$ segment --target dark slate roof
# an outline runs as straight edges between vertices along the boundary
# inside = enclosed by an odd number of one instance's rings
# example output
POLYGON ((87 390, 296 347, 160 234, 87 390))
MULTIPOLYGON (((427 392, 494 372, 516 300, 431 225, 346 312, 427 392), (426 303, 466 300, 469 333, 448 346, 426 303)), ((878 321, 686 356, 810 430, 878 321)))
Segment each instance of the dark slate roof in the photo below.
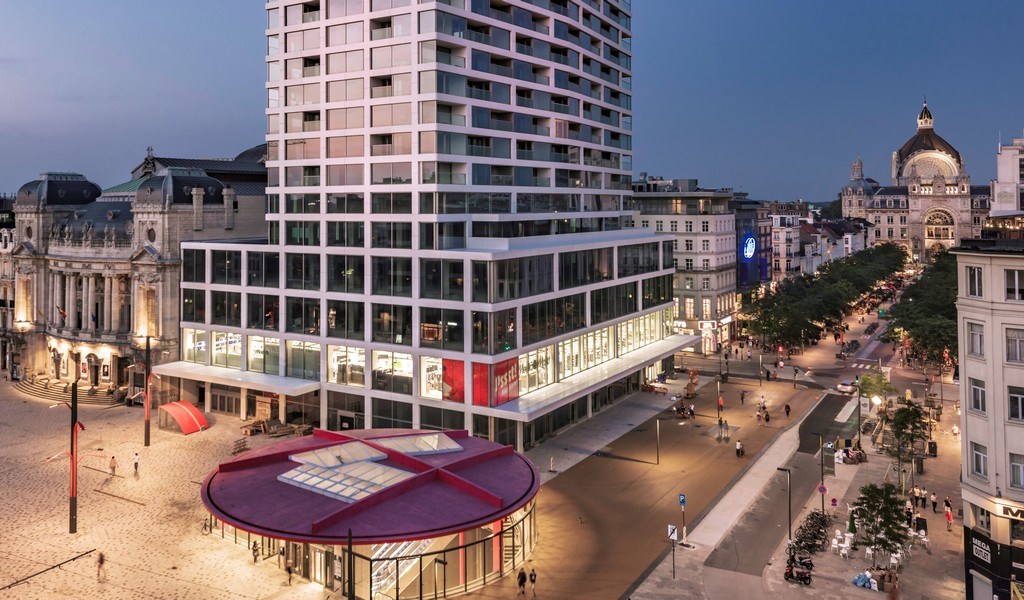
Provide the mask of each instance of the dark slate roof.
POLYGON ((265 173, 265 166, 259 162, 240 161, 228 159, 197 159, 153 157, 158 166, 167 167, 178 167, 188 169, 198 169, 213 173, 245 173, 260 174, 265 173))
POLYGON ((172 167, 160 170, 153 176, 141 183, 136 194, 136 199, 144 201, 152 201, 157 199, 174 204, 192 204, 192 188, 200 187, 205 190, 203 204, 222 203, 224 184, 210 176, 200 169, 189 169, 177 167, 172 167), (155 199, 151 196, 157 194, 155 199))
POLYGON ((131 201, 93 202, 83 205, 75 210, 55 214, 54 222, 51 228, 50 236, 65 237, 69 228, 72 237, 79 240, 88 233, 94 239, 99 240, 103 239, 126 240, 131 239, 130 231, 133 223, 132 206, 131 201))
POLYGON ((86 179, 83 175, 75 173, 47 172, 40 175, 38 179, 27 183, 20 187, 17 196, 17 202, 32 203, 40 202, 49 205, 65 206, 72 205, 80 205, 90 203, 101 195, 102 189, 96 184, 86 179))
POLYGON ((942 152, 953 158, 957 164, 962 166, 962 160, 958 151, 931 128, 922 128, 902 146, 898 152, 898 159, 901 164, 905 162, 910 156, 919 151, 929 151, 933 150, 942 152))
POLYGON ((970 185, 970 194, 973 196, 987 196, 991 194, 991 190, 990 186, 984 185, 970 185))
POLYGON ((134 192, 138 189, 142 182, 146 181, 147 177, 139 177, 103 190, 103 194, 110 194, 134 192))
POLYGON ((265 195, 266 182, 234 182, 229 185, 235 192, 237 196, 261 196, 265 195))

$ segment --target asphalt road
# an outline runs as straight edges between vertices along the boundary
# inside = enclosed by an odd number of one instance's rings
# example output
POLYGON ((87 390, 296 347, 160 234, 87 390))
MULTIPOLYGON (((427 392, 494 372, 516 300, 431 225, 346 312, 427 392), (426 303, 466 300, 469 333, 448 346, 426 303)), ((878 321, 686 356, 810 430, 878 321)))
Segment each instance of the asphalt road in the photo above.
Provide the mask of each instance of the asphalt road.
MULTIPOLYGON (((760 499, 708 557, 704 565, 759 577, 780 541, 788 536, 788 502, 790 497, 786 473, 779 472, 765 489, 760 499)), ((796 499, 793 513, 798 513, 802 502, 817 488, 821 478, 820 459, 817 455, 819 446, 818 432, 827 438, 855 436, 856 424, 836 423, 835 417, 851 397, 839 394, 829 394, 808 416, 800 426, 800 447, 787 465, 791 470, 792 497, 796 499)))

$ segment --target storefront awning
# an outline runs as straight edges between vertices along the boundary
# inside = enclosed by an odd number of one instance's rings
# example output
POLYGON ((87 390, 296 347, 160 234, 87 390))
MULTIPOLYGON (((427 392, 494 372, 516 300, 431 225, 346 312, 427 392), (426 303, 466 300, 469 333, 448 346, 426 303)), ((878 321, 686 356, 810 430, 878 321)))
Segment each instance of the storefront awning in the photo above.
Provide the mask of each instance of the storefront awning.
POLYGON ((598 390, 657 361, 673 356, 677 351, 697 345, 700 340, 700 336, 675 334, 618 358, 606 362, 561 381, 544 387, 525 396, 492 409, 486 409, 479 411, 506 419, 528 422, 574 401, 580 397, 598 390))
POLYGON ((199 364, 182 361, 177 361, 155 366, 151 371, 159 375, 212 383, 226 386, 243 388, 290 396, 295 396, 320 389, 320 382, 288 377, 199 364))
POLYGON ((178 424, 183 434, 188 434, 208 428, 208 424, 202 413, 191 404, 183 401, 178 401, 158 406, 159 409, 167 413, 173 417, 178 424))

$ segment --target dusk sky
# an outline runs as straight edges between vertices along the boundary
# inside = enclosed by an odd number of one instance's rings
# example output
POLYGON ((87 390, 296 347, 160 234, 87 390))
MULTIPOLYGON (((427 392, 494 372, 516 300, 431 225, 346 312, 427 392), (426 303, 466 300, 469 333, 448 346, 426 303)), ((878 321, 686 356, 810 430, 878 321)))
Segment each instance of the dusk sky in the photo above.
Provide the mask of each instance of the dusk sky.
MULTIPOLYGON (((851 163, 860 155, 867 175, 887 184, 891 153, 914 133, 923 95, 927 95, 937 131, 961 152, 974 184, 984 184, 994 177, 998 135, 1006 142, 1024 130, 1024 82, 1017 75, 1020 24, 1024 21, 1024 3, 1012 0, 984 2, 930 1, 840 3, 816 0, 742 1, 634 0, 634 171, 670 177, 698 178, 702 186, 735 187, 759 199, 828 201, 848 179, 851 163)), ((46 170, 81 172, 104 188, 125 181, 151 144, 161 156, 226 157, 263 141, 264 18, 260 2, 251 0, 177 0, 165 3, 111 0, 98 3, 58 0, 50 2, 4 2, 0 12, 4 26, 0 42, 0 192, 11 193, 46 170)))

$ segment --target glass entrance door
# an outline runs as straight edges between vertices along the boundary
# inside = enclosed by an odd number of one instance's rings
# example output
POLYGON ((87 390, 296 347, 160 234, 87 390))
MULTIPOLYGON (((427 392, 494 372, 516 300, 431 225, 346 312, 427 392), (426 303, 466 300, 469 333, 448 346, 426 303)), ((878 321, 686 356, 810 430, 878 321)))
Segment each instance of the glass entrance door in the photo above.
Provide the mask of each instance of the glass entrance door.
POLYGON ((314 546, 312 554, 311 569, 310 578, 314 583, 325 584, 326 556, 326 552, 322 549, 314 546))

